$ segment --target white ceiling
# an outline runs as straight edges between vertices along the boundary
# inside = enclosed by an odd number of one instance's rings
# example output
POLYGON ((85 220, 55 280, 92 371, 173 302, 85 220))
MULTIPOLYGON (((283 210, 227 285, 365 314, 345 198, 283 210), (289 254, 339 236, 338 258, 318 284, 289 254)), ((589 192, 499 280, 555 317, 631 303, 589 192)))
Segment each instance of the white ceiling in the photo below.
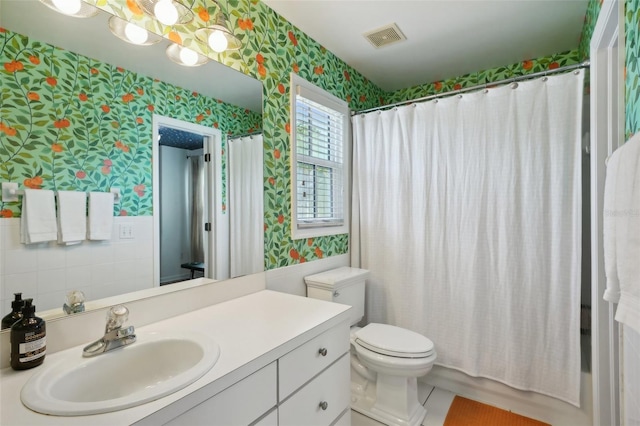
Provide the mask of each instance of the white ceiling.
POLYGON ((577 48, 587 7, 587 0, 367 0, 262 0, 267 5, 384 90, 390 91, 459 76, 469 73, 501 66, 577 48), (396 24, 406 37, 406 41, 375 48, 361 35, 392 23, 396 24))
POLYGON ((0 0, 0 26, 42 42, 46 42, 73 52, 150 77, 159 79, 190 91, 194 91, 213 98, 260 113, 262 112, 262 83, 240 72, 214 61, 199 67, 183 67, 169 60, 165 53, 166 48, 170 43, 167 39, 151 46, 137 46, 121 41, 110 32, 108 25, 109 14, 101 11, 97 16, 85 19, 66 16, 52 10, 37 0, 0 0))

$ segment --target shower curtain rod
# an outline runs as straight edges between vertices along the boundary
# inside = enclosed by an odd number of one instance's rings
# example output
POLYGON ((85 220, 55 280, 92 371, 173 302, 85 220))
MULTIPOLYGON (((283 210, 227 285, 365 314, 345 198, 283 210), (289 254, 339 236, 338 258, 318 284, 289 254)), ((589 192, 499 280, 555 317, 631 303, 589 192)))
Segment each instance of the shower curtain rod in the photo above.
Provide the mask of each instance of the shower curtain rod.
POLYGON ((525 75, 513 77, 494 82, 491 82, 470 87, 418 98, 414 99, 381 106, 358 111, 352 111, 351 115, 356 115, 374 111, 386 109, 413 103, 425 101, 438 98, 450 96, 480 89, 485 89, 490 86, 494 86, 508 84, 514 82, 531 79, 540 76, 544 76, 563 72, 581 68, 587 68, 591 65, 588 60, 578 64, 569 65, 551 70, 547 70, 525 75))
POLYGON ((262 133, 262 131, 256 131, 254 132, 236 135, 229 136, 227 140, 231 140, 246 137, 251 136, 258 135, 262 133))

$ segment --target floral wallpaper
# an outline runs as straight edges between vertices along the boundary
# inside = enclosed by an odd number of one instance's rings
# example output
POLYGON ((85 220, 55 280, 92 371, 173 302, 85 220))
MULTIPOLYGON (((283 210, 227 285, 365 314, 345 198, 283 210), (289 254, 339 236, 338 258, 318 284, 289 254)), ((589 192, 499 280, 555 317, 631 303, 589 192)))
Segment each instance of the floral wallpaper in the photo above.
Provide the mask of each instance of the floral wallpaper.
MULTIPOLYGON (((261 128, 261 116, 253 112, 156 80, 49 45, 6 30, 0 30, 0 53, 2 97, 0 103, 0 180, 18 182, 21 187, 59 190, 108 191, 110 187, 121 187, 121 201, 116 207, 116 215, 152 215, 152 115, 156 113, 221 129, 223 134, 244 133, 261 128)), ((0 202, 1 217, 16 217, 20 215, 21 202, 0 202)))
POLYGON ((592 37, 599 13, 601 9, 602 0, 588 0, 587 9, 584 20, 583 28, 578 47, 580 58, 580 60, 585 60, 589 58, 590 54, 590 42, 592 37))
POLYGON ((394 92, 387 96, 389 103, 399 102, 470 87, 477 85, 485 84, 509 78, 557 68, 568 65, 580 63, 580 59, 578 49, 557 54, 534 59, 527 60, 509 65, 481 71, 441 81, 433 82, 399 90, 394 92))
MULTIPOLYGON (((579 62, 584 58, 584 48, 484 71, 388 93, 384 92, 351 67, 258 0, 220 0, 220 7, 228 16, 229 26, 242 43, 241 50, 219 54, 212 52, 194 36, 196 28, 211 24, 217 7, 213 0, 194 0, 192 8, 196 15, 191 24, 167 27, 143 15, 132 0, 83 0, 109 12, 133 21, 171 40, 183 44, 263 82, 263 132, 264 136, 265 268, 271 269, 348 252, 348 234, 293 241, 290 234, 289 130, 289 76, 292 71, 348 102, 352 110, 359 110, 454 89, 579 62)), ((598 0, 590 0, 586 21, 595 19, 598 0)), ((127 164, 112 160, 110 167, 114 173, 127 164)), ((100 170, 107 163, 94 170, 95 179, 104 179, 100 170)), ((151 191, 149 179, 143 182, 145 193, 151 191)), ((201 112, 202 119, 211 125, 211 116, 201 112)), ((73 169, 58 166, 68 175, 72 175, 73 169)), ((136 195, 135 190, 130 196, 130 204, 136 195)), ((180 94, 182 102, 189 94, 180 94)), ((129 178, 134 186, 140 184, 129 178)), ((130 210, 135 211, 135 203, 130 210)), ((132 94, 137 99, 135 90, 132 94)))
POLYGON ((628 138, 640 131, 640 0, 627 0, 625 3, 625 49, 626 53, 625 82, 625 99, 626 105, 625 109, 626 115, 625 131, 628 138))

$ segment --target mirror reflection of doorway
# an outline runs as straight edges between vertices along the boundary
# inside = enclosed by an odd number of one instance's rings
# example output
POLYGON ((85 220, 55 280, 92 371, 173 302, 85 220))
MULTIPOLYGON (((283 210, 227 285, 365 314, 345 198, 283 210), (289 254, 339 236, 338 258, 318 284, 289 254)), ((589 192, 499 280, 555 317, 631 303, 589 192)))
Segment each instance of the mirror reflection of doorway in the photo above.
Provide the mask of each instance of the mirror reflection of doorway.
POLYGON ((222 194, 221 157, 221 134, 219 130, 167 117, 153 115, 153 159, 154 189, 153 194, 154 218, 154 285, 158 286, 200 277, 219 279, 229 274, 222 265, 228 264, 228 250, 223 249, 224 241, 228 241, 228 225, 215 206, 221 206, 222 194))

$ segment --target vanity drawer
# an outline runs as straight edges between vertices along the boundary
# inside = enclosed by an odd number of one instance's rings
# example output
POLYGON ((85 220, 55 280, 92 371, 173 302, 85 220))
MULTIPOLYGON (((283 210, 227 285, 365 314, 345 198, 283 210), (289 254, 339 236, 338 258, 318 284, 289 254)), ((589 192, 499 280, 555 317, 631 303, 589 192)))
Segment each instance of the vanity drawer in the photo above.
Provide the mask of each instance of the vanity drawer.
POLYGON ((247 425, 259 418, 277 404, 276 389, 276 363, 273 362, 193 408, 165 424, 174 426, 191 425, 218 425, 222 426, 233 425, 247 425))
POLYGON ((349 350, 349 322, 344 322, 303 344, 279 359, 279 399, 281 402, 297 389, 349 350))
POLYGON ((336 420, 350 404, 350 374, 349 353, 343 355, 338 361, 293 395, 279 407, 279 426, 312 426, 319 425, 328 426, 336 420))

